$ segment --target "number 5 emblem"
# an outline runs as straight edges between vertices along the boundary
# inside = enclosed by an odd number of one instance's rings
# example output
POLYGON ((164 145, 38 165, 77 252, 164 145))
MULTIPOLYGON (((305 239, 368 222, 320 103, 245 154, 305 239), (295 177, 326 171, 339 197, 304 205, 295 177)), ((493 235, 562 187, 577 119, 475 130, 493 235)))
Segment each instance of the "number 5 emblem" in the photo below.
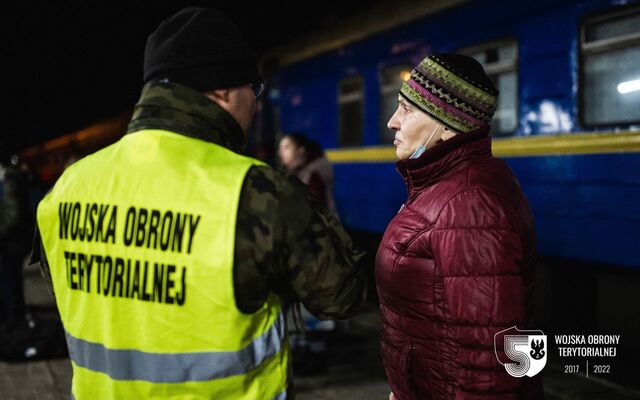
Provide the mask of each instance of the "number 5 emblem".
POLYGON ((532 377, 538 374, 546 365, 547 353, 547 337, 542 331, 536 330, 531 330, 521 331, 514 326, 498 332, 494 336, 494 347, 497 359, 505 368, 507 372, 514 377, 520 377, 525 376, 532 377))

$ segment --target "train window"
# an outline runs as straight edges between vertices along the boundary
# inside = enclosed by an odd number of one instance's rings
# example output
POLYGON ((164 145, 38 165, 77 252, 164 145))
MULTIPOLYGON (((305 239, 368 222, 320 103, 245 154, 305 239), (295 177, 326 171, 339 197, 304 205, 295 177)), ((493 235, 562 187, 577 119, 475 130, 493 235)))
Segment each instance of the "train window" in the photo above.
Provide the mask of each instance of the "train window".
POLYGON ((342 80, 339 84, 338 96, 339 118, 339 145, 344 147, 349 146, 361 146, 363 141, 363 80, 361 76, 351 76, 342 80))
POLYGON ((518 105, 518 100, 517 73, 518 63, 517 42, 512 39, 508 39, 475 46, 460 50, 460 54, 465 54, 474 58, 482 64, 487 74, 499 91, 497 108, 491 122, 492 134, 497 135, 505 135, 513 132, 517 129, 518 105))
POLYGON ((405 65, 397 65, 385 67, 381 72, 380 77, 380 101, 379 124, 380 139, 381 143, 388 144, 393 143, 395 133, 387 128, 387 123, 398 107, 397 97, 403 81, 409 80, 412 67, 408 64, 405 65))
POLYGON ((627 124, 640 122, 640 7, 634 7, 618 12, 585 20, 581 27, 581 69, 582 73, 581 102, 581 112, 582 122, 587 125, 627 124))

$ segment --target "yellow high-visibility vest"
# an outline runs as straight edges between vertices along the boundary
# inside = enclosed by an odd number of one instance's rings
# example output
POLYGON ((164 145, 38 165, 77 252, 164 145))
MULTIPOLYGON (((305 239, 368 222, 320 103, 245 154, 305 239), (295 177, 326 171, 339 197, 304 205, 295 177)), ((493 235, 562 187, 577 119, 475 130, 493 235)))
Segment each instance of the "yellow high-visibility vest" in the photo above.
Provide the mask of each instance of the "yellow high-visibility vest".
POLYGON ((73 368, 72 394, 77 399, 136 399, 159 398, 202 399, 285 399, 289 351, 279 297, 272 294, 261 308, 253 314, 244 314, 237 309, 234 295, 233 268, 237 210, 245 175, 251 166, 259 164, 257 160, 241 156, 221 146, 163 130, 143 130, 126 136, 116 143, 75 163, 60 178, 53 189, 38 205, 37 220, 50 270, 57 304, 64 325, 73 368))

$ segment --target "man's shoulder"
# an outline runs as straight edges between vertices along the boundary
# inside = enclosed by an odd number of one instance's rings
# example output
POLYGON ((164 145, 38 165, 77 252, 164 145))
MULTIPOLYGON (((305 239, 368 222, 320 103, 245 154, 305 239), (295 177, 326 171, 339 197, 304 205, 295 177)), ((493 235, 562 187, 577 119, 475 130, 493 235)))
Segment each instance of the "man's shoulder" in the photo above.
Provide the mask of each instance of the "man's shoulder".
POLYGON ((265 195, 272 196, 280 200, 285 199, 300 191, 304 186, 298 179, 286 175, 268 165, 254 165, 248 170, 243 187, 243 194, 249 192, 258 195, 265 195))
POLYGON ((260 224, 269 223, 273 223, 282 198, 283 189, 286 185, 285 178, 268 165, 253 165, 247 172, 242 188, 238 212, 238 222, 242 225, 251 224, 260 221, 260 224))
POLYGON ((247 172, 242 191, 243 191, 243 195, 248 195, 276 197, 281 188, 283 179, 274 169, 267 165, 253 165, 247 172))
POLYGON ((307 190, 302 182, 294 177, 288 176, 268 166, 261 165, 251 167, 246 175, 241 194, 238 213, 238 224, 252 226, 256 224, 267 225, 279 223, 284 224, 291 228, 308 219, 312 208, 307 190))

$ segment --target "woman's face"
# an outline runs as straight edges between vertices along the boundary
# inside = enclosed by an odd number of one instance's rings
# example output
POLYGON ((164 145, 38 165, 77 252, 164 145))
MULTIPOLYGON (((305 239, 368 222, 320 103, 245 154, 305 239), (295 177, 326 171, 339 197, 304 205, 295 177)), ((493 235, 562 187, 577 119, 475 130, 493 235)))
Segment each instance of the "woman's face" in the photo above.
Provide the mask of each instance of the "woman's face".
POLYGON ((396 132, 393 143, 396 147, 396 157, 401 160, 408 159, 420 145, 424 145, 428 142, 426 149, 433 147, 441 138, 445 140, 449 137, 442 137, 445 132, 442 125, 432 118, 409 103, 403 98, 399 96, 398 101, 398 108, 387 124, 388 128, 396 132), (429 141, 432 132, 434 134, 429 141))
POLYGON ((279 143, 278 153, 280 161, 287 169, 292 169, 301 165, 302 165, 304 158, 304 149, 302 146, 298 146, 291 138, 285 136, 279 143))

